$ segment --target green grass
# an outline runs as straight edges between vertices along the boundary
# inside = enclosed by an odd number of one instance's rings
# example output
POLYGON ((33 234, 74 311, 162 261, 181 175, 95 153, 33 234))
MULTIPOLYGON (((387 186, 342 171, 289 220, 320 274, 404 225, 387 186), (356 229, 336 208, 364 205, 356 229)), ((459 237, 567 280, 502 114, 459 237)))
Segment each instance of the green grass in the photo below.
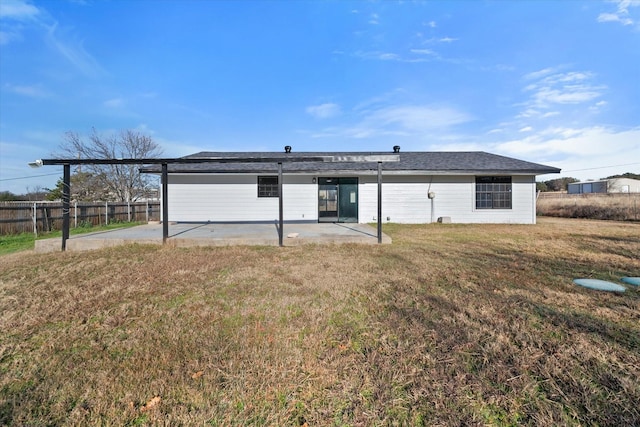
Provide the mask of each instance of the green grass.
POLYGON ((623 276, 640 276, 640 224, 541 218, 538 225, 388 225, 385 230, 393 239, 393 245, 314 245, 291 247, 212 247, 182 248, 130 245, 87 252, 16 253, 0 261, 0 425, 272 425, 276 426, 447 425, 537 426, 640 425, 640 289, 629 286, 624 294, 598 292, 573 285, 572 278, 587 277, 618 281, 623 276))
POLYGON ((20 233, 22 234, 0 236, 0 255, 26 250, 33 249, 34 245, 35 237, 33 233, 20 233))
MULTIPOLYGON (((0 236, 0 255, 3 255, 16 252, 33 249, 36 238, 33 233, 20 233, 22 234, 0 236)), ((84 226, 70 229, 70 235, 74 235, 95 232, 111 230, 115 229, 135 226, 142 224, 139 222, 133 222, 129 223, 113 223, 113 224, 91 227, 84 226)), ((54 231, 48 233, 40 234, 37 239, 44 239, 60 237, 62 236, 62 231, 54 231)))

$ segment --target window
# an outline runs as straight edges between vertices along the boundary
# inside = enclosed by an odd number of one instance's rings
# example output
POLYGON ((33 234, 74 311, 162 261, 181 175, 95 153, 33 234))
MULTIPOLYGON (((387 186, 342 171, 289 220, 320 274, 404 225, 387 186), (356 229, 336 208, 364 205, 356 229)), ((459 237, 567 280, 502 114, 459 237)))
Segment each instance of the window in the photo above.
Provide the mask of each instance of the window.
POLYGON ((485 176, 481 177, 476 177, 476 209, 512 209, 512 186, 511 177, 497 176, 485 176))
POLYGON ((258 197, 279 197, 278 176, 258 176, 258 197))

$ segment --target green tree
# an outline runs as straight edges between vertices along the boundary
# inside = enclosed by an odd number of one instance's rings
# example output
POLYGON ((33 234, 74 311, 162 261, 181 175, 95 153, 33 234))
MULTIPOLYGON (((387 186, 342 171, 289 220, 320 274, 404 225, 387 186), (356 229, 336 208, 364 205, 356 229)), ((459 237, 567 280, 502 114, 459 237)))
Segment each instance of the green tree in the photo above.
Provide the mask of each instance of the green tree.
MULTIPOLYGON (((71 192, 71 199, 79 201, 90 201, 109 200, 109 190, 105 188, 101 184, 103 180, 95 176, 89 172, 77 171, 70 176, 71 192)), ((57 182, 55 188, 50 191, 47 197, 47 200, 61 200, 63 195, 64 185, 63 180, 61 177, 57 182)))
POLYGON ((1 192, 0 193, 0 201, 18 201, 22 200, 19 196, 9 191, 3 191, 1 192))
POLYGON ((633 173, 629 172, 621 174, 610 176, 602 179, 607 179, 624 178, 640 180, 640 174, 633 173))
POLYGON ((544 183, 547 187, 547 191, 566 191, 569 183, 579 182, 579 180, 575 178, 569 177, 564 177, 546 181, 544 183))

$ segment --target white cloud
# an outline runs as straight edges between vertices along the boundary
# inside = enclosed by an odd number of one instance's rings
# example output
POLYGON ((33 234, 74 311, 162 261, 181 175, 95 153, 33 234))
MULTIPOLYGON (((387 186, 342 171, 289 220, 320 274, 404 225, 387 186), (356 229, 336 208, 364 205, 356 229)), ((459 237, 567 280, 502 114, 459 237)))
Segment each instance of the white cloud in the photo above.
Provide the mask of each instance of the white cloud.
POLYGON ((407 131, 424 131, 430 129, 448 127, 470 121, 471 117, 467 114, 449 107, 423 106, 417 105, 411 105, 407 106, 394 106, 377 110, 367 117, 366 121, 381 126, 395 126, 400 129, 407 131))
POLYGON ((464 112, 451 107, 446 107, 430 105, 394 105, 378 106, 376 102, 367 109, 355 109, 359 111, 360 121, 339 127, 331 127, 311 132, 311 136, 315 138, 351 138, 356 139, 373 138, 386 136, 407 137, 423 137, 428 134, 440 133, 454 126, 474 120, 471 116, 464 112))
POLYGON ((540 132, 522 138, 494 144, 493 151, 506 155, 554 165, 570 171, 577 171, 569 175, 582 179, 594 176, 594 172, 576 173, 583 170, 597 170, 595 177, 605 176, 615 172, 607 173, 606 168, 610 166, 629 165, 628 170, 638 170, 640 166, 640 127, 621 131, 606 127, 598 126, 580 128, 572 128, 552 127, 540 132), (635 167, 631 160, 636 160, 635 167))
POLYGON ((433 50, 429 49, 411 49, 410 52, 413 53, 421 55, 436 55, 436 54, 433 50))
POLYGON ((353 55, 359 58, 369 60, 390 61, 409 63, 427 62, 434 59, 437 60, 444 60, 435 52, 429 49, 410 49, 410 53, 419 56, 408 57, 395 53, 390 52, 370 51, 367 52, 359 51, 353 55))
POLYGON ((584 103, 599 98, 603 94, 607 87, 605 85, 593 84, 595 77, 593 73, 572 71, 573 72, 559 72, 553 68, 548 68, 524 75, 525 80, 534 82, 528 84, 524 89, 525 92, 532 92, 530 99, 525 104, 527 108, 519 114, 522 117, 529 117, 544 114, 541 110, 550 109, 553 105, 562 104, 577 104, 584 103))
POLYGON ((306 108, 306 112, 312 116, 318 119, 325 119, 333 117, 339 115, 341 111, 340 105, 333 103, 325 103, 318 105, 310 106, 306 108))
POLYGON ((0 18, 4 19, 23 20, 31 19, 40 13, 37 7, 20 0, 3 0, 0 3, 0 18))
POLYGON ((374 13, 370 15, 370 18, 369 23, 373 25, 378 25, 379 23, 379 15, 375 13, 374 13))
POLYGON ((22 39, 21 31, 24 23, 37 20, 38 16, 41 12, 37 7, 20 0, 2 0, 0 3, 0 18, 2 31, 0 31, 0 45, 6 45, 13 41, 22 39))
POLYGON ((545 88, 538 89, 533 98, 537 105, 542 105, 546 106, 553 103, 564 104, 574 104, 586 102, 601 96, 601 90, 605 88, 604 86, 572 85, 557 89, 545 88))
POLYGON ((8 31, 0 31, 0 45, 5 45, 9 43, 14 40, 18 40, 22 38, 20 34, 16 32, 8 31))
POLYGON ((82 42, 72 40, 58 29, 58 23, 44 8, 40 9, 22 0, 0 0, 0 19, 2 23, 2 32, 0 32, 0 45, 5 45, 14 40, 21 40, 24 29, 31 27, 44 32, 44 38, 50 48, 66 59, 76 68, 87 76, 94 77, 104 74, 104 71, 93 56, 85 50, 82 42))
POLYGON ((527 126, 522 128, 518 131, 521 132, 529 132, 533 130, 534 129, 530 126, 527 126))
POLYGON ((15 85, 7 83, 4 86, 5 89, 11 92, 21 95, 33 98, 41 98, 50 96, 50 94, 39 85, 15 85))
POLYGON ((555 68, 546 68, 544 69, 529 73, 523 76, 525 80, 534 80, 539 79, 557 71, 555 68))
POLYGON ((94 77, 105 73, 104 71, 95 58, 84 49, 82 43, 77 43, 65 41, 62 40, 57 31, 57 23, 56 23, 48 27, 46 39, 50 46, 69 61, 73 66, 89 77, 94 77))
POLYGON ((384 52, 386 53, 381 53, 378 55, 377 56, 378 59, 386 61, 393 60, 399 60, 400 58, 400 56, 394 53, 388 53, 384 52))
POLYGON ((624 25, 631 25, 633 24, 633 20, 627 17, 624 17, 618 14, 614 13, 602 13, 597 18, 598 22, 619 22, 624 25))
POLYGON ((638 19, 633 17, 632 18, 630 8, 640 6, 640 1, 636 0, 614 0, 610 2, 617 5, 615 12, 604 12, 599 14, 597 18, 597 22, 617 22, 625 26, 633 25, 638 19))
POLYGON ((541 115, 540 111, 536 109, 531 108, 527 108, 516 116, 516 118, 526 118, 537 117, 541 115))
POLYGON ((119 108, 123 106, 125 102, 124 99, 120 98, 114 98, 108 100, 103 103, 104 106, 110 108, 119 108))

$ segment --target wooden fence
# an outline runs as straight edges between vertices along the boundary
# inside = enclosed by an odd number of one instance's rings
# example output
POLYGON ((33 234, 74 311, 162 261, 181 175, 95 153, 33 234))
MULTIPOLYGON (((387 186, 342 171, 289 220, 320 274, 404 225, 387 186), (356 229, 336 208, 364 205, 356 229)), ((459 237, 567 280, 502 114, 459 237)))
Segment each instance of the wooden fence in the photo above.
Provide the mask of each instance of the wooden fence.
MULTIPOLYGON (((0 235, 16 234, 27 232, 32 232, 36 234, 61 229, 63 216, 62 202, 40 202, 0 202, 0 235)), ((70 205, 70 227, 105 225, 116 222, 151 221, 160 220, 160 202, 156 201, 143 202, 122 203, 110 202, 86 203, 73 201, 70 205)))

